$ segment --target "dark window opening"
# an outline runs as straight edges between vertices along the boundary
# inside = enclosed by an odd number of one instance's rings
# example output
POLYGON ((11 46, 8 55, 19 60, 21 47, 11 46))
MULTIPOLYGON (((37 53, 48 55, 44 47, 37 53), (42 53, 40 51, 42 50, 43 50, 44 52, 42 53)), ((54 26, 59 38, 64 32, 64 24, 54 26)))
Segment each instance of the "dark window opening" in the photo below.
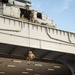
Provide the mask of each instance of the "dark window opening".
POLYGON ((8 3, 8 0, 0 0, 0 2, 4 3, 8 3))
POLYGON ((37 18, 43 19, 42 18, 42 14, 41 13, 37 13, 37 18))
POLYGON ((20 8, 20 18, 21 18, 23 14, 24 18, 28 18, 26 19, 30 20, 30 15, 31 11, 29 10, 24 9, 20 8))

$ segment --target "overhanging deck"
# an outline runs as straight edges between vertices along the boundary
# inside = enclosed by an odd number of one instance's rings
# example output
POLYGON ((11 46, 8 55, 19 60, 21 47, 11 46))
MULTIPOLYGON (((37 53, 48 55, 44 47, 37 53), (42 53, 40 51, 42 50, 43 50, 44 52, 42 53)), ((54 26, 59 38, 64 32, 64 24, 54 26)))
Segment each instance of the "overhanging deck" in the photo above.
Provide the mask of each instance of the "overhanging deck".
POLYGON ((55 29, 51 28, 46 25, 39 25, 34 23, 22 21, 22 20, 17 19, 4 16, 0 16, 0 37, 1 35, 0 40, 1 43, 5 43, 15 45, 23 46, 27 47, 31 47, 36 48, 49 50, 61 52, 75 54, 75 33, 70 32, 57 29, 55 29))

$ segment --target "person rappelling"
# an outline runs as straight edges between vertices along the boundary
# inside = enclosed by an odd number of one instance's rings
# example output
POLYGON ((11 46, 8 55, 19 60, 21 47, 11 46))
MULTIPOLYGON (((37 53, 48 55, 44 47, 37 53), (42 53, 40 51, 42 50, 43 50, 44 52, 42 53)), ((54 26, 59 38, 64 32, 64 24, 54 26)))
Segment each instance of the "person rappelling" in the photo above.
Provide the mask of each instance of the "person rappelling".
POLYGON ((27 58, 28 62, 26 63, 29 64, 31 63, 29 62, 35 58, 35 56, 32 51, 29 51, 27 58))

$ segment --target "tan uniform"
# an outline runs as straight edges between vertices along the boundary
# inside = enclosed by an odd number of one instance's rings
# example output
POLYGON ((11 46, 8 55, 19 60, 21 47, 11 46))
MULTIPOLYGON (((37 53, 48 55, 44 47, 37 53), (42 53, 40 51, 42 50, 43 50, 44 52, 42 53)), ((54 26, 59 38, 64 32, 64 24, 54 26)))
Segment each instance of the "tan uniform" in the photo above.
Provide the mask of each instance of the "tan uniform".
POLYGON ((33 51, 29 51, 28 58, 28 62, 26 63, 30 64, 30 60, 32 60, 36 57, 35 56, 32 52, 33 51))
POLYGON ((30 17, 30 21, 34 23, 34 14, 35 13, 31 12, 30 17))
POLYGON ((34 54, 30 54, 29 52, 28 56, 30 60, 34 59, 35 57, 35 55, 34 54))

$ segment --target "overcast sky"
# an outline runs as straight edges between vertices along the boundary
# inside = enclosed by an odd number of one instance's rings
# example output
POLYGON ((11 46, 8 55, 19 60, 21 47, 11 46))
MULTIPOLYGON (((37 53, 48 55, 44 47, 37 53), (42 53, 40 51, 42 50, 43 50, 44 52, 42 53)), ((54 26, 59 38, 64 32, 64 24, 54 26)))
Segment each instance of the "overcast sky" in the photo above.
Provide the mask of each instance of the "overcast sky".
POLYGON ((57 24, 57 28, 60 29, 70 31, 75 32, 75 0, 28 0, 32 2, 32 4, 33 8, 39 11, 45 13, 43 14, 47 14, 52 20, 53 18, 54 23, 57 24))

